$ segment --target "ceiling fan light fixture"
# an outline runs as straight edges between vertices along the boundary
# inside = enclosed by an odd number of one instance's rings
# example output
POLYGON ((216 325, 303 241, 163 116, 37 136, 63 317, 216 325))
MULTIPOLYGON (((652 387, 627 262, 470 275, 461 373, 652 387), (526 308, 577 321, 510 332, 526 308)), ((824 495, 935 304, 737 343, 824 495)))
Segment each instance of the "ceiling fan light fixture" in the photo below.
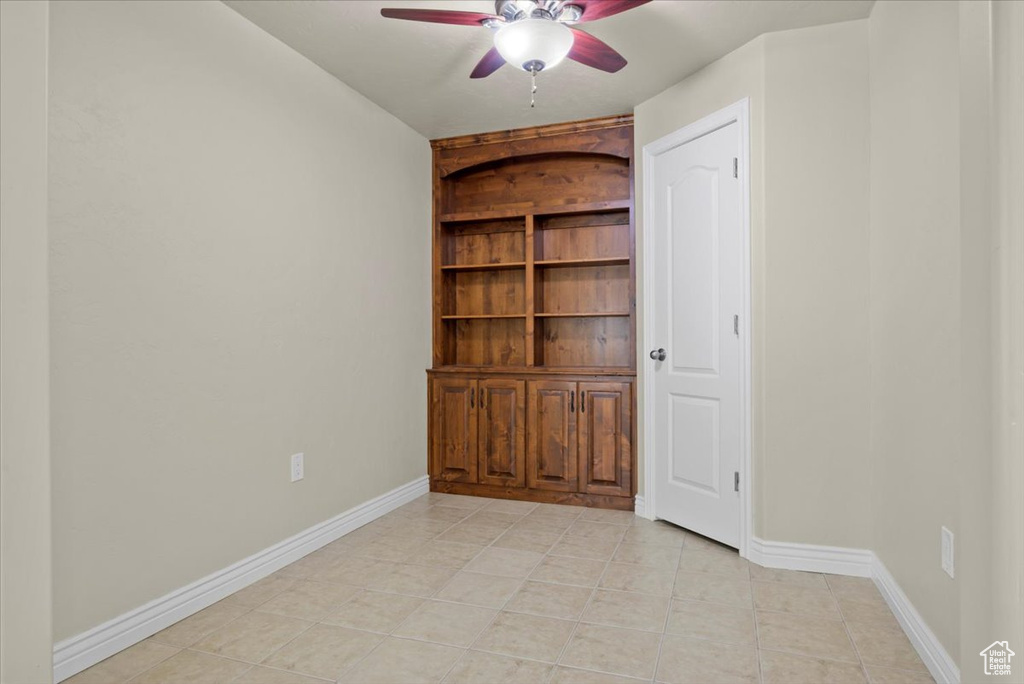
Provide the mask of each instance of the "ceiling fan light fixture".
POLYGON ((526 71, 538 71, 552 68, 562 61, 573 47, 574 37, 571 30, 563 24, 548 19, 530 18, 507 24, 498 29, 494 37, 494 45, 503 59, 510 64, 526 71))

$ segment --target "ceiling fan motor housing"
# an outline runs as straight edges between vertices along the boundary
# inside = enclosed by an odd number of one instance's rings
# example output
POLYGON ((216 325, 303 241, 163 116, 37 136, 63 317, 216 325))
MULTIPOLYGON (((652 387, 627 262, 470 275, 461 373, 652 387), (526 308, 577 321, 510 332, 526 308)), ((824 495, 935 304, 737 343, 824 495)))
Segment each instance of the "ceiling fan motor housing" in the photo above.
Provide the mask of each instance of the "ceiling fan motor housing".
POLYGON ((582 17, 583 9, 579 6, 567 3, 563 0, 495 0, 496 16, 502 17, 507 23, 528 18, 535 18, 560 21, 566 23, 574 23, 582 17))

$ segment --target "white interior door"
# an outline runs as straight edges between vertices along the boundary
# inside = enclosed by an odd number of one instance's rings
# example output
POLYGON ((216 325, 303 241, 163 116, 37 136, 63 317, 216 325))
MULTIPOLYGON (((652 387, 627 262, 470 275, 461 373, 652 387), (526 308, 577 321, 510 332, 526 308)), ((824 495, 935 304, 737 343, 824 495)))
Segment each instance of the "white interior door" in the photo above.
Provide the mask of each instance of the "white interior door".
POLYGON ((647 239, 654 239, 654 291, 644 295, 653 298, 652 355, 661 358, 648 360, 655 401, 653 409, 655 516, 737 548, 740 541, 740 447, 741 347, 738 331, 743 273, 740 182, 738 178, 739 124, 735 121, 712 132, 657 154, 649 165, 653 215, 646 217, 647 239))

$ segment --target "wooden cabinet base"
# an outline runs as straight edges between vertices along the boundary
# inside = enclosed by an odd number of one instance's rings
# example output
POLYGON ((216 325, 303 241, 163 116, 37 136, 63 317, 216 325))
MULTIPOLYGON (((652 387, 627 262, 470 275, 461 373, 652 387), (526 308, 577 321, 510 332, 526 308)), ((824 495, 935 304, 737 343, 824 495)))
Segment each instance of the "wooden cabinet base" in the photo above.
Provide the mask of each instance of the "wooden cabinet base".
POLYGON ((453 482, 431 479, 430 484, 430 491, 434 492, 546 503, 583 506, 630 511, 634 510, 634 497, 626 497, 518 488, 453 482))

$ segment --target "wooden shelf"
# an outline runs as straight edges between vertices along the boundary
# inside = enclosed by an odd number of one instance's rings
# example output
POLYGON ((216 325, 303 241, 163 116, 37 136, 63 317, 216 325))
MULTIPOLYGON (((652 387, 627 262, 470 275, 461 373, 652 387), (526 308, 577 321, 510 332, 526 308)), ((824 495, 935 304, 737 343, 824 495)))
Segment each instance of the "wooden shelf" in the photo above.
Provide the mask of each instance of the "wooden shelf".
POLYGON ((524 217, 528 215, 545 216, 580 213, 591 213, 603 211, 630 209, 631 203, 630 199, 585 203, 568 204, 542 207, 525 207, 521 208, 486 210, 440 214, 438 220, 442 223, 472 222, 492 219, 513 218, 524 217))
POLYGON ((538 318, 574 318, 583 317, 587 318, 606 317, 627 317, 631 314, 627 311, 618 311, 614 312, 574 312, 566 313, 562 312, 554 313, 541 313, 539 312, 534 315, 538 318))
POLYGON ((609 257, 605 258, 592 258, 549 260, 541 260, 535 262, 535 268, 541 268, 572 267, 593 266, 628 265, 630 261, 629 257, 609 257))
POLYGON ((526 314, 482 314, 480 315, 442 315, 442 320, 473 320, 496 319, 526 319, 526 314))
POLYGON ((441 266, 441 270, 450 272, 473 271, 508 270, 525 268, 525 262, 506 262, 504 263, 468 264, 459 264, 445 265, 441 266))

